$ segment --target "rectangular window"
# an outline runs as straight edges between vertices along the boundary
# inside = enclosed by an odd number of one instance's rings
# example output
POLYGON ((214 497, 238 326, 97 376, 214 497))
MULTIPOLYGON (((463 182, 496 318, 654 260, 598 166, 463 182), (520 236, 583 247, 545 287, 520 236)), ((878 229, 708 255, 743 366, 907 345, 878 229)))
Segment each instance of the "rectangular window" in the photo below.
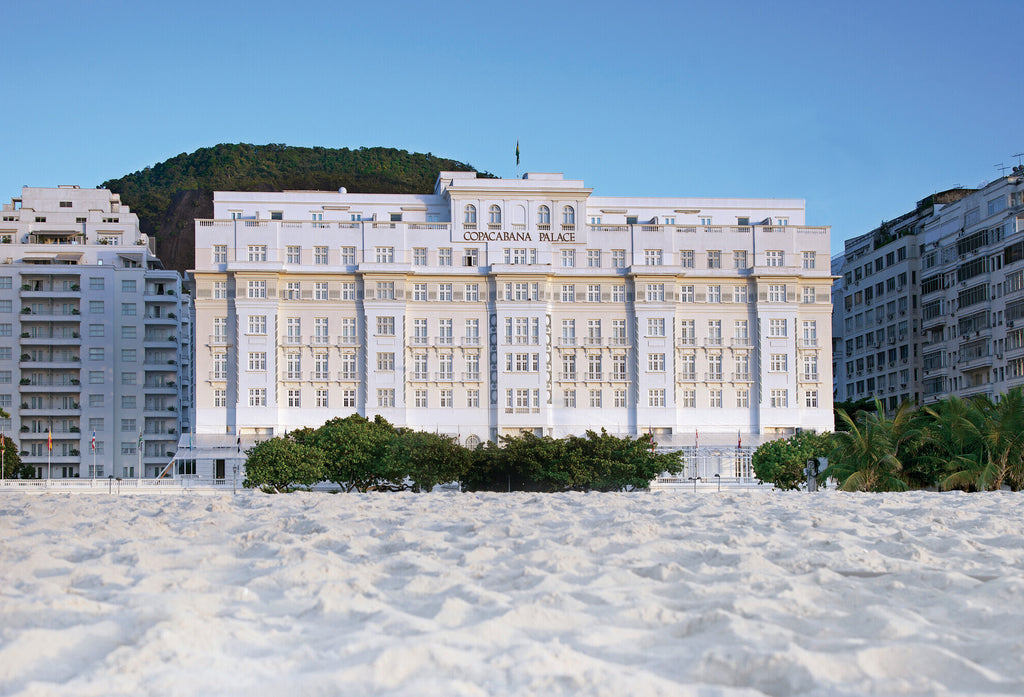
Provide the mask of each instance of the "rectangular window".
POLYGON ((329 390, 321 388, 315 390, 315 403, 317 408, 329 408, 329 390))
POLYGON ((737 408, 749 408, 749 389, 738 389, 736 392, 736 404, 737 408))
POLYGON ((314 246, 314 263, 318 265, 328 265, 328 246, 314 246))
POLYGON ((227 263, 227 245, 213 245, 212 249, 213 261, 214 264, 227 263))
POLYGON ((395 354, 392 352, 377 352, 377 371, 392 372, 395 370, 395 354))
POLYGON ((355 265, 355 246, 342 246, 340 249, 340 261, 342 265, 355 265))
POLYGON ((453 284, 449 283, 443 283, 438 285, 438 302, 453 302, 453 284))
POLYGON ((379 300, 395 300, 395 285, 393 281, 378 281, 376 284, 376 298, 379 300))
POLYGON ((438 266, 452 266, 452 248, 438 248, 438 266))
POLYGON ((707 267, 710 269, 721 269, 721 250, 707 250, 707 267))
POLYGON ((104 383, 104 375, 103 371, 89 371, 89 384, 100 384, 104 383))
POLYGON ((248 333, 252 335, 266 335, 267 331, 267 319, 266 315, 250 315, 248 319, 248 333))
POLYGON ((707 286, 707 292, 706 301, 709 303, 721 303, 721 286, 717 285, 707 286))
POLYGON ((665 353, 652 353, 648 355, 648 372, 665 372, 665 353))
POLYGON ((262 371, 267 370, 267 354, 263 351, 249 351, 249 370, 262 371))
POLYGON ((747 259, 747 250, 734 250, 733 255, 733 265, 735 269, 744 269, 748 268, 747 259))
POLYGON ((816 262, 816 253, 813 251, 803 251, 802 254, 802 263, 804 269, 814 269, 816 262))
POLYGON ((788 407, 788 390, 784 389, 772 389, 770 392, 770 406, 774 408, 783 408, 788 407))
POLYGON ((287 389, 287 406, 291 408, 297 408, 301 407, 301 390, 297 389, 287 389))
POLYGON ((464 293, 464 300, 468 302, 478 302, 480 298, 479 288, 479 284, 474 283, 472 284, 465 284, 464 293))
POLYGON ((247 257, 249 262, 265 262, 267 259, 267 249, 266 245, 247 245, 247 257))
POLYGON ((137 288, 137 284, 135 280, 129 280, 125 279, 127 280, 122 280, 121 289, 122 293, 132 293, 136 292, 137 288))
POLYGON ((576 408, 576 391, 571 389, 563 391, 563 403, 564 407, 569 408, 576 408))
POLYGON ((380 336, 395 336, 395 318, 392 316, 378 316, 376 319, 376 334, 380 336))
POLYGON ((219 388, 214 390, 214 407, 226 407, 227 400, 226 395, 227 392, 226 389, 219 388))
POLYGON ((121 419, 120 432, 126 432, 131 433, 137 431, 137 423, 136 419, 121 419))
POLYGON ((769 337, 787 337, 787 319, 769 319, 769 337))
POLYGON ((313 343, 318 344, 325 344, 329 342, 329 319, 325 317, 316 317, 314 320, 314 330, 313 343))
POLYGON ((646 298, 648 302, 656 302, 654 301, 663 302, 665 299, 665 289, 664 284, 647 284, 646 289, 646 298))
POLYGON ((104 337, 104 325, 100 324, 89 324, 89 337, 104 337))
POLYGON ((297 264, 301 262, 301 246, 286 246, 286 257, 287 263, 297 264))
POLYGON ((657 388, 648 390, 648 407, 666 407, 665 394, 665 389, 657 388))
POLYGON ((380 408, 390 408, 395 406, 395 388, 377 388, 377 406, 380 408))
POLYGON ((666 336, 665 323, 665 318, 648 318, 647 323, 647 337, 662 337, 666 336))
POLYGON ((658 266, 662 265, 663 259, 663 253, 661 249, 646 249, 644 252, 644 264, 650 266, 658 266))
POLYGON ((104 314, 104 301, 100 300, 89 300, 89 314, 104 314))
POLYGON ((472 389, 467 391, 466 395, 467 405, 465 406, 472 408, 477 408, 480 406, 479 399, 479 389, 472 389))
POLYGON ((778 302, 782 303, 786 302, 786 285, 782 284, 770 284, 768 287, 768 291, 767 298, 769 302, 778 302))
POLYGON ((247 297, 251 299, 261 299, 267 297, 267 282, 264 280, 251 280, 247 282, 247 297))
POLYGON ((802 302, 805 304, 812 304, 816 302, 816 292, 814 287, 802 287, 802 302))
POLYGON ((818 390, 808 390, 805 394, 805 407, 810 408, 818 408, 818 390))
POLYGON ((562 249, 560 253, 561 265, 564 268, 570 268, 575 266, 575 250, 571 249, 562 249))
POLYGON ((88 354, 89 360, 100 361, 104 360, 105 356, 105 349, 102 347, 94 347, 90 348, 88 354))
POLYGON ((693 285, 687 285, 683 286, 679 286, 679 302, 684 303, 691 303, 695 302, 695 291, 693 285))
POLYGON ((769 250, 765 252, 766 258, 766 266, 771 267, 784 267, 784 252, 780 250, 769 250))
POLYGON ((137 313, 137 307, 136 303, 121 303, 121 316, 135 316, 137 313))
POLYGON ((561 290, 561 302, 569 302, 567 303, 575 302, 575 285, 562 285, 561 290))
POLYGON ((770 365, 769 370, 772 372, 785 372, 787 369, 787 354, 770 354, 770 365))
POLYGON ((314 299, 320 301, 325 301, 329 299, 329 286, 328 282, 316 282, 314 285, 314 299))
POLYGON ((723 406, 722 401, 722 389, 710 389, 709 392, 709 408, 720 408, 723 406))
POLYGON ((249 402, 248 401, 250 407, 265 407, 267 404, 267 392, 266 388, 249 388, 248 392, 249 402))
POLYGON ((612 285, 612 302, 625 302, 625 285, 612 285))
POLYGON ((427 249, 423 247, 413 248, 413 266, 427 266, 427 249))
POLYGON ((680 250, 680 266, 684 268, 694 268, 695 264, 695 259, 694 250, 680 250))
POLYGON ((626 250, 622 249, 611 249, 612 267, 615 268, 622 268, 626 267, 626 250))
POLYGON ((601 302, 601 286, 598 284, 588 284, 587 289, 587 301, 592 303, 601 302))
POLYGON ((591 268, 597 268, 601 267, 601 249, 589 249, 587 252, 587 266, 591 268))
POLYGON ((394 247, 375 247, 375 257, 376 263, 394 263, 394 247))

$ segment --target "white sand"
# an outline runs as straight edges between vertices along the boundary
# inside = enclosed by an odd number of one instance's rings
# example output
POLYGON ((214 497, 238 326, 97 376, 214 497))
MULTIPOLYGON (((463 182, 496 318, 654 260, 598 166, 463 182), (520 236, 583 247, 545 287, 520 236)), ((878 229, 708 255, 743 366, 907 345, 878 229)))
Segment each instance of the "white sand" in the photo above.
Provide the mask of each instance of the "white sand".
POLYGON ((7 695, 545 695, 1024 695, 1024 497, 1018 493, 884 495, 676 492, 651 494, 495 495, 452 494, 128 497, 6 494, 0 497, 0 694, 7 695))

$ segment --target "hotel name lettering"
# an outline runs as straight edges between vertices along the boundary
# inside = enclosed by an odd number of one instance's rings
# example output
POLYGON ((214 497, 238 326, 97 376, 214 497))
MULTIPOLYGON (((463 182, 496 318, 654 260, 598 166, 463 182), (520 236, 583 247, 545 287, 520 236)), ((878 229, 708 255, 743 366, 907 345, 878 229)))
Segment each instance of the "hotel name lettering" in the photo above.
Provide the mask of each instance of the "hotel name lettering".
MULTIPOLYGON (((482 231, 463 231, 463 240, 468 242, 477 241, 520 242, 533 242, 532 232, 482 231)), ((577 243, 576 232, 541 232, 536 233, 538 242, 559 243, 577 243)))

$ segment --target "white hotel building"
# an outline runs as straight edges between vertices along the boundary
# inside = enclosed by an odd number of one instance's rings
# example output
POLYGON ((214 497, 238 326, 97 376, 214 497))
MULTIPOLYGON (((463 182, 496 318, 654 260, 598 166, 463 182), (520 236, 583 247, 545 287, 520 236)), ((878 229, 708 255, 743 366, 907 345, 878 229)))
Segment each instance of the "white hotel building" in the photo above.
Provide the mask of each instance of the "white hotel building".
POLYGON ((663 447, 702 447, 702 475, 749 476, 749 448, 799 429, 832 429, 829 228, 805 226, 803 200, 605 197, 559 174, 530 173, 518 180, 479 178, 475 172, 441 172, 432 195, 351 194, 346 192, 215 193, 213 220, 196 220, 196 451, 199 473, 228 478, 249 444, 346 414, 381 415, 397 425, 449 433, 467 445, 525 431, 558 437, 603 427, 621 436, 652 432, 663 447))

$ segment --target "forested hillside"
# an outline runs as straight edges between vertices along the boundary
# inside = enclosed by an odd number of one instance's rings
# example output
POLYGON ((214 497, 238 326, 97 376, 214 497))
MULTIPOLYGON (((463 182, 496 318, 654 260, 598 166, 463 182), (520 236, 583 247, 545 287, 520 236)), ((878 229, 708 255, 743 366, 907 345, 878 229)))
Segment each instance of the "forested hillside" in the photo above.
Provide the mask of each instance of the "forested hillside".
POLYGON ((438 171, 462 171, 475 169, 468 164, 435 156, 382 147, 352 149, 310 148, 282 145, 220 144, 176 157, 117 179, 107 180, 102 186, 120 194, 122 199, 139 217, 142 231, 157 239, 157 251, 165 266, 182 272, 194 266, 194 219, 213 217, 212 192, 218 190, 261 191, 304 190, 336 191, 340 186, 359 193, 431 193, 438 171))

